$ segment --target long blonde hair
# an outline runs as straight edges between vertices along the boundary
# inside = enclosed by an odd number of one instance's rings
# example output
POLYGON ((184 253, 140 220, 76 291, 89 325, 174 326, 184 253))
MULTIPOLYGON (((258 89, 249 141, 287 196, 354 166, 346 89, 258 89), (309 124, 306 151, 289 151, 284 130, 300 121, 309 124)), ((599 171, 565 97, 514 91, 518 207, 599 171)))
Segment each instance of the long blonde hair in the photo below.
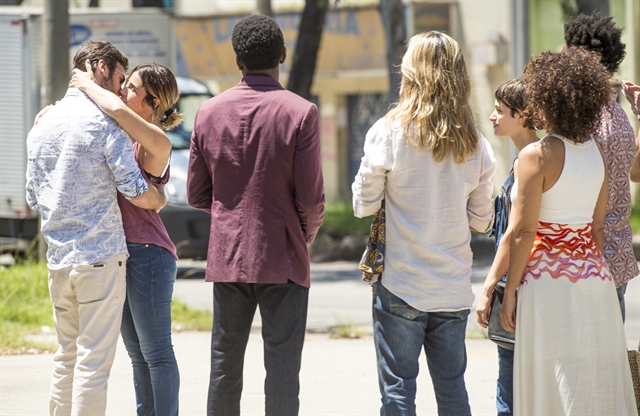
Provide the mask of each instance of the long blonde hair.
POLYGON ((401 68, 402 79, 398 101, 385 117, 389 126, 395 121, 399 121, 410 144, 431 152, 435 161, 440 162, 452 153, 455 163, 462 163, 474 153, 477 147, 479 138, 468 101, 470 96, 470 83, 463 55, 457 42, 443 33, 432 31, 415 35, 409 40, 406 53, 403 58, 401 68))

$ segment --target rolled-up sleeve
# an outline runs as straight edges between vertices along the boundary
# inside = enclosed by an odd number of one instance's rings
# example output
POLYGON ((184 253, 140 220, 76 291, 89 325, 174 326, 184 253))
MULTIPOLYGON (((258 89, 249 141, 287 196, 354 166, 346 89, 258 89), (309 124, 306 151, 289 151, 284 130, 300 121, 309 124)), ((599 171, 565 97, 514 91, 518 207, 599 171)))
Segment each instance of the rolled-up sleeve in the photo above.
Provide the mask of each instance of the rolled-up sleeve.
POLYGON ((384 191, 386 176, 393 164, 393 153, 391 150, 391 135, 384 119, 379 119, 370 129, 365 137, 364 152, 358 172, 352 185, 354 216, 361 218, 375 214, 380 208, 382 199, 384 198, 384 191))
POLYGON ((135 159, 132 142, 129 136, 121 128, 112 128, 107 137, 105 151, 106 162, 113 173, 118 191, 127 199, 134 199, 144 194, 148 189, 148 185, 141 173, 138 165, 135 159))
POLYGON ((488 141, 479 133, 480 138, 478 146, 482 146, 482 154, 481 173, 479 179, 478 186, 470 193, 467 205, 467 210, 469 225, 472 229, 481 232, 488 232, 493 222, 493 184, 492 180, 497 168, 496 160, 492 149, 488 141))
POLYGON ((294 180, 296 209, 305 237, 307 245, 314 241, 315 236, 323 221, 324 215, 324 204, 325 200, 320 150, 320 142, 318 122, 318 111, 316 106, 312 104, 308 108, 303 118, 297 138, 294 159, 294 180))

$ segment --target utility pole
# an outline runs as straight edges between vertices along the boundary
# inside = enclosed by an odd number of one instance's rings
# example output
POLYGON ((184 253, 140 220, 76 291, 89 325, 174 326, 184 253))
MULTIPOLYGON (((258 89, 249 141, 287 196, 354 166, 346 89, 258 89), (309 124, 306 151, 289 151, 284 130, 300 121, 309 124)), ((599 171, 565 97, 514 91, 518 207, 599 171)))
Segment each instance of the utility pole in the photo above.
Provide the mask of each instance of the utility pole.
POLYGON ((271 17, 273 16, 271 5, 271 0, 256 0, 257 13, 263 15, 265 15, 271 17))
POLYGON ((523 73, 524 68, 529 61, 530 56, 529 45, 529 0, 519 0, 511 3, 511 36, 512 40, 510 44, 510 61, 513 78, 520 77, 523 73))
MULTIPOLYGON (((68 0, 45 0, 42 30, 43 54, 43 71, 41 104, 45 106, 63 98, 67 90, 70 77, 69 57, 70 42, 68 0)), ((41 262, 46 260, 46 245, 43 235, 39 232, 38 237, 38 258, 41 262)), ((39 217, 39 230, 41 229, 41 217, 39 217)))
POLYGON ((70 44, 69 19, 68 8, 68 0, 45 0, 42 31, 43 49, 43 84, 42 106, 50 104, 64 97, 67 90, 70 77, 70 58, 69 54, 70 44))

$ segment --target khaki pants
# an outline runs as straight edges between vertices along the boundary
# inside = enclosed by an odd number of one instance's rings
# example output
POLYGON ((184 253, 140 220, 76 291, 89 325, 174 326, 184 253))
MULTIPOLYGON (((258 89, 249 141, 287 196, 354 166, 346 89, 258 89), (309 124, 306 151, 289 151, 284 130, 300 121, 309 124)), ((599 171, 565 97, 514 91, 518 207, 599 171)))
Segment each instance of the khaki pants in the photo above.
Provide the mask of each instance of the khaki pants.
POLYGON ((126 254, 116 254, 100 264, 88 265, 74 265, 58 270, 49 270, 49 286, 51 299, 54 307, 54 319, 59 348, 55 355, 50 398, 50 414, 58 416, 77 415, 104 415, 106 410, 107 382, 114 358, 119 334, 126 291, 126 254))

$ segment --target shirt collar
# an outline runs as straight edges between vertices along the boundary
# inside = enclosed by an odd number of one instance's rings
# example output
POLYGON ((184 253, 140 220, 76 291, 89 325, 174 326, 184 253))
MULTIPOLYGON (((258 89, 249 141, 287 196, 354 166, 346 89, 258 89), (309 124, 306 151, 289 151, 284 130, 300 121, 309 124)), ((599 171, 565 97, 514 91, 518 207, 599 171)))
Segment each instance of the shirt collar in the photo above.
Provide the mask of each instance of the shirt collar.
POLYGON ((258 74, 248 74, 243 77, 240 83, 246 85, 250 87, 256 87, 261 86, 274 87, 280 89, 284 89, 281 85, 276 79, 269 75, 257 73, 258 74))

